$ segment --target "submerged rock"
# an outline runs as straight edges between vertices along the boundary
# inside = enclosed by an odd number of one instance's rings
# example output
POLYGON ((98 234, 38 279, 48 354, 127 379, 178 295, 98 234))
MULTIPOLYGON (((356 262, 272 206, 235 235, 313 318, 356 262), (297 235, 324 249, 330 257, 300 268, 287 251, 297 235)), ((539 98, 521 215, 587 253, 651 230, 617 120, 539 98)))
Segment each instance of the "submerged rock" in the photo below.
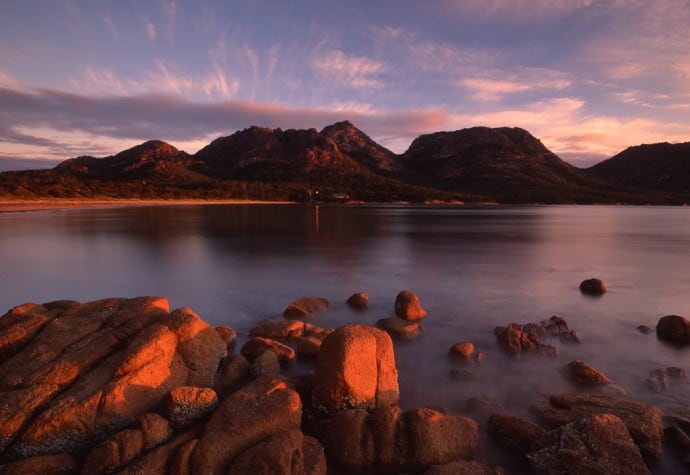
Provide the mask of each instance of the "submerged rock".
POLYGON ((290 303, 283 313, 284 317, 293 319, 298 318, 312 317, 316 314, 326 310, 330 307, 330 303, 326 298, 310 297, 304 297, 290 303))
POLYGON ((250 330, 249 336, 267 338, 280 341, 289 341, 297 339, 303 335, 305 328, 304 322, 299 320, 282 320, 276 321, 266 320, 250 330))
POLYGON ((524 353, 531 353, 549 356, 557 356, 559 352, 558 348, 543 342, 544 337, 559 338, 562 343, 581 343, 580 338, 576 331, 568 328, 567 322, 564 317, 554 315, 547 320, 536 323, 529 323, 525 324, 511 323, 506 327, 496 327, 494 331, 499 346, 508 354, 517 355, 524 353))
POLYGON ((522 453, 527 453, 546 432, 546 431, 531 421, 515 416, 497 413, 490 416, 488 420, 488 432, 494 439, 503 446, 522 453))
POLYGON ((376 326, 384 330, 393 336, 408 340, 418 337, 422 333, 422 328, 419 322, 415 321, 410 321, 397 317, 388 317, 379 320, 376 322, 376 326))
POLYGON ((585 386, 593 386, 609 384, 612 381, 605 375, 588 364, 580 360, 573 360, 565 366, 563 370, 566 378, 578 385, 585 386))
POLYGON ((671 380, 675 379, 678 380, 687 378, 687 373, 684 369, 677 367, 669 367, 661 369, 654 369, 649 372, 649 376, 646 381, 648 387, 653 390, 659 392, 668 389, 671 380))
POLYGON ((448 355, 453 358, 458 358, 465 361, 470 361, 474 355, 475 347, 472 342, 464 341, 452 345, 448 352, 448 355))

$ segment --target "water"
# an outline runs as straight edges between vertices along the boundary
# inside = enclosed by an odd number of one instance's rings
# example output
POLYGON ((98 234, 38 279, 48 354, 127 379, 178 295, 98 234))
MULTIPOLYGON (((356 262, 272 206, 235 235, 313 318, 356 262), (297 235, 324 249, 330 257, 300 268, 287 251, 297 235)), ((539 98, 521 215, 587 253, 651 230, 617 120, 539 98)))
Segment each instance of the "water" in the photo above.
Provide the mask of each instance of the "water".
MULTIPOLYGON (((213 325, 231 325, 243 335, 262 318, 279 317, 289 301, 304 296, 324 296, 332 301, 332 310, 313 321, 328 328, 351 322, 370 324, 392 314, 395 295, 402 289, 414 290, 429 313, 421 338, 407 342, 395 341, 403 409, 424 405, 445 408, 455 413, 465 412, 468 399, 478 396, 513 414, 528 415, 528 406, 544 401, 548 394, 575 390, 558 372, 570 359, 582 359, 608 375, 629 397, 665 408, 688 406, 690 387, 687 380, 673 382, 669 390, 657 394, 645 386, 648 370, 678 365, 690 371, 690 349, 674 348, 636 330, 638 324, 653 327, 663 314, 690 314, 690 209, 661 207, 537 206, 423 207, 409 206, 191 205, 181 206, 87 209, 0 214, 0 313, 25 301, 43 302, 63 298, 87 301, 113 296, 159 295, 168 297, 172 307, 189 306, 213 325), (564 316, 583 338, 582 345, 564 346, 550 341, 562 351, 559 358, 534 357, 513 360, 499 352, 493 333, 495 325, 541 321, 555 314, 564 316), (453 342, 471 340, 484 355, 482 363, 472 365, 472 379, 461 382, 448 376, 455 364, 445 356, 453 342), (604 279, 610 291, 601 298, 584 297, 578 290, 579 283, 592 275, 604 279), (370 309, 360 314, 347 308, 343 300, 356 291, 369 293, 370 309)), ((296 365, 293 372, 310 371, 309 362, 296 365)), ((473 414, 481 424, 486 420, 476 410, 473 414)))

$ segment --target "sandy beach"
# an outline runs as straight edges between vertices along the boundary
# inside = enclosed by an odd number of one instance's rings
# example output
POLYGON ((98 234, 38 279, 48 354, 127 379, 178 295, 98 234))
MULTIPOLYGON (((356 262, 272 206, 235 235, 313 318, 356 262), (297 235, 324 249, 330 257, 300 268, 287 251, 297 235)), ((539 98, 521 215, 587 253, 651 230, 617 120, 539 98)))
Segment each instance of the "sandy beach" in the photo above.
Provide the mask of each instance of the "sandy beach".
POLYGON ((0 200, 0 213, 13 212, 23 212, 43 210, 69 209, 74 208, 119 207, 145 206, 196 205, 202 204, 206 205, 213 204, 225 205, 230 204, 289 204, 292 202, 263 201, 253 200, 236 200, 232 199, 222 200, 203 200, 199 199, 167 200, 118 199, 96 199, 92 200, 80 199, 40 199, 36 200, 0 200))

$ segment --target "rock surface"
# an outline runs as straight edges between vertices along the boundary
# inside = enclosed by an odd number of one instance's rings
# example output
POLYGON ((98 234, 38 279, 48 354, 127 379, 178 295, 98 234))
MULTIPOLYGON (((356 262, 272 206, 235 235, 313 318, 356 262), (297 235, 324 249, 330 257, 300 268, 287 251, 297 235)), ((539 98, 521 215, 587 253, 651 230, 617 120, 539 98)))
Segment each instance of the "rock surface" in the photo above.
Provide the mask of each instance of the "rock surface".
POLYGON ((395 314, 402 319, 410 321, 417 321, 427 316, 427 312, 421 306, 419 299, 416 294, 408 290, 403 290, 396 297, 394 306, 395 314))
POLYGON ((590 278, 581 282, 579 288, 582 293, 594 296, 599 296, 605 293, 607 290, 606 286, 603 281, 597 278, 590 278))
POLYGON ((388 334, 376 328, 359 325, 347 325, 337 329, 323 340, 316 362, 312 397, 314 406, 325 413, 331 413, 343 409, 360 407, 367 408, 391 406, 398 403, 399 393, 392 340, 388 334))
POLYGON ((603 413, 592 415, 565 425, 549 433, 538 443, 540 447, 527 455, 534 473, 548 475, 559 473, 578 475, 605 475, 614 473, 636 475, 645 475, 651 473, 645 464, 639 449, 635 444, 622 420, 615 415, 603 413))
POLYGON ((559 354, 559 349, 542 341, 546 338, 556 338, 565 343, 580 343, 580 338, 575 330, 569 329, 565 318, 555 315, 546 320, 536 323, 529 323, 525 324, 511 323, 506 327, 496 327, 494 331, 499 346, 507 353, 513 355, 519 355, 523 353, 533 353, 541 355, 555 356, 559 354))
POLYGON ((368 295, 364 292, 360 292, 351 295, 346 301, 349 306, 357 310, 364 310, 368 308, 368 300, 369 302, 368 295))
POLYGON ((658 321, 656 329, 658 338, 668 342, 685 345, 690 344, 690 320, 684 317, 676 315, 669 315, 664 317, 663 317, 658 321))
POLYGON ((330 303, 327 299, 315 297, 304 297, 290 303, 283 312, 284 317, 293 319, 298 318, 312 317, 316 314, 326 310, 330 307, 330 303))
POLYGON ((662 424, 662 414, 659 409, 642 403, 625 399, 595 394, 562 394, 550 396, 549 401, 550 406, 533 408, 540 425, 553 428, 566 424, 597 414, 612 414, 620 418, 624 423, 633 439, 638 446, 643 457, 649 462, 655 462, 661 459, 663 431, 662 424))
POLYGON ((376 326, 384 330, 393 336, 408 340, 414 339, 421 334, 422 330, 420 323, 417 321, 410 321, 397 317, 388 317, 379 320, 376 322, 376 326))
POLYGON ((588 364, 580 360, 573 360, 564 367, 564 374, 567 379, 578 385, 585 386, 594 386, 608 384, 612 381, 605 375, 588 364))

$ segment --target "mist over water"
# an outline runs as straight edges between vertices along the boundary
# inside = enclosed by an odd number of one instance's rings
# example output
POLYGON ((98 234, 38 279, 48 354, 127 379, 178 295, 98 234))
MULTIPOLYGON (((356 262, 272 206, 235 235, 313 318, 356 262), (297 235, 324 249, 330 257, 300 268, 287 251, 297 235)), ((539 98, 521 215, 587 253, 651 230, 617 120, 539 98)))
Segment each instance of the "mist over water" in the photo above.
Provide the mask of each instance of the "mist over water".
MULTIPOLYGON (((189 306, 213 325, 230 325, 245 338, 249 329, 265 317, 279 318, 289 301, 306 295, 331 299, 332 310, 313 319, 314 324, 330 328, 347 323, 375 324, 378 319, 393 315, 393 302, 400 289, 414 290, 428 313, 423 333, 417 340, 395 342, 403 409, 426 405, 464 414, 468 398, 481 397, 515 415, 527 415, 530 405, 544 401, 549 394, 577 390, 560 375, 560 368, 573 359, 582 359, 610 377, 621 388, 608 390, 608 395, 624 390, 628 397, 665 408, 688 404, 690 385, 687 380, 672 381, 668 390, 657 394, 644 384, 650 369, 677 366, 690 370, 690 349, 675 348, 637 330, 638 324, 654 327, 659 317, 670 314, 690 315, 690 208, 579 206, 481 206, 443 207, 411 206, 189 205, 177 206, 63 210, 0 214, 0 313, 29 300, 39 303, 57 299, 93 300, 113 296, 159 295, 168 297, 172 308, 189 306), (544 320, 553 315, 563 316, 582 337, 582 345, 564 345, 556 340, 546 340, 561 350, 559 358, 537 357, 509 358, 497 348, 493 331, 495 326, 544 320), (474 373, 470 379, 456 380, 449 376, 456 364, 445 356, 452 343, 470 340, 484 355, 483 362, 467 366, 474 373), (595 276, 605 281, 610 291, 600 298, 585 297, 578 290, 580 281, 595 276), (343 301, 357 290, 369 293, 370 308, 361 314, 348 308, 343 301)), ((296 373, 311 371, 310 362, 300 362, 291 370, 296 373)))

